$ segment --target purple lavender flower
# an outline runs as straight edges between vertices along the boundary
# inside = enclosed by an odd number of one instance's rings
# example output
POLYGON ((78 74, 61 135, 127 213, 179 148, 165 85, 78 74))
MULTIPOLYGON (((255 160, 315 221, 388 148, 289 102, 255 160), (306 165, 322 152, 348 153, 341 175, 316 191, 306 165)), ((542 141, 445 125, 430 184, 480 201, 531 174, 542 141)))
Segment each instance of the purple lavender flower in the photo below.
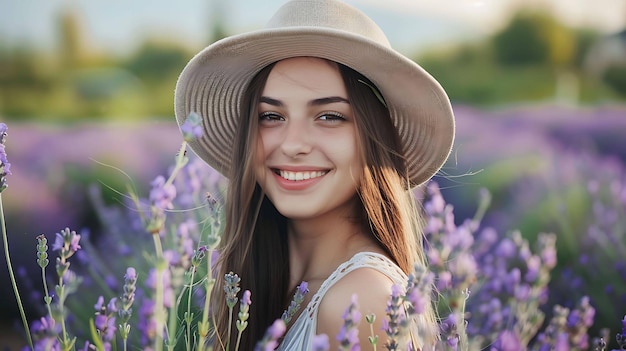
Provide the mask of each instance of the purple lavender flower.
POLYGON ((440 327, 441 338, 444 343, 452 350, 456 350, 459 342, 460 336, 458 330, 458 317, 455 313, 451 313, 450 315, 441 322, 440 327))
POLYGON ((128 267, 125 274, 124 278, 126 283, 136 282, 137 278, 137 274, 135 268, 131 267, 128 267))
POLYGON ((94 309, 97 311, 99 311, 103 309, 104 307, 104 297, 101 295, 100 295, 97 300, 96 304, 94 305, 94 309))
POLYGON ((351 303, 345 311, 342 317, 344 321, 339 333, 336 337, 341 350, 360 350, 360 345, 358 325, 361 319, 361 314, 358 308, 357 295, 353 294, 351 299, 351 303))
MULTIPOLYGON (((488 196, 484 196, 478 212, 474 219, 464 221, 461 225, 457 226, 454 219, 453 207, 445 202, 436 182, 429 182, 427 189, 427 198, 424 205, 428 222, 425 229, 425 252, 429 262, 429 267, 435 275, 437 286, 442 297, 455 307, 464 306, 466 297, 463 293, 476 281, 479 270, 476 259, 472 254, 471 248, 475 245, 474 233, 478 227, 482 209, 487 206, 488 196)), ((492 265, 484 265, 489 268, 492 265)))
POLYGON ((64 228, 60 233, 56 233, 55 241, 53 245, 53 251, 61 251, 61 255, 66 259, 70 257, 77 251, 82 248, 79 243, 81 236, 74 231, 72 231, 68 228, 64 228))
POLYGON ((176 196, 176 187, 172 184, 166 184, 166 180, 163 176, 159 175, 150 183, 151 187, 149 198, 152 204, 156 207, 160 209, 173 209, 173 201, 176 196))
POLYGON ((89 341, 85 341, 85 342, 82 349, 80 350, 84 351, 88 351, 96 348, 96 346, 90 346, 92 345, 89 341))
POLYGON ((328 351, 330 347, 329 340, 328 336, 325 334, 321 334, 319 335, 315 335, 312 339, 312 345, 311 347, 313 351, 328 351))
POLYGON ((112 297, 106 307, 108 312, 118 312, 117 302, 118 300, 115 296, 113 299, 112 297))
POLYGON ((263 337, 255 346, 254 351, 271 351, 275 350, 279 343, 278 341, 284 334, 286 330, 286 326, 282 319, 276 319, 273 323, 266 331, 263 337))
POLYGON ((449 271, 445 270, 439 273, 437 281, 436 286, 439 291, 449 290, 452 286, 452 279, 453 279, 452 275, 449 271))
POLYGON ((183 137, 185 141, 189 142, 199 138, 203 135, 202 119, 198 113, 192 112, 187 117, 187 118, 180 128, 183 134, 183 137))
MULTIPOLYGON (((51 316, 48 315, 33 322, 31 330, 34 340, 36 340, 34 344, 34 349, 38 351, 41 350, 46 350, 61 351, 61 346, 58 337, 62 330, 61 325, 56 323, 51 316)), ((30 347, 25 349, 30 350, 30 347)))
POLYGON ((151 187, 149 198, 151 204, 150 209, 151 214, 148 222, 146 226, 146 230, 153 235, 162 235, 164 232, 164 227, 166 219, 165 209, 166 210, 174 208, 173 202, 177 194, 176 187, 165 179, 163 176, 159 175, 150 183, 151 187))
MULTIPOLYGON (((473 299, 469 300, 467 306, 467 311, 470 316, 467 333, 470 338, 481 337, 486 341, 491 340, 497 340, 505 330, 513 330, 510 325, 523 325, 518 336, 524 346, 533 337, 540 326, 544 317, 540 309, 531 306, 538 306, 546 301, 547 285, 549 281, 549 274, 554 264, 553 257, 555 238, 554 234, 540 234, 537 240, 536 255, 530 248, 527 240, 523 239, 519 232, 515 231, 510 235, 499 240, 489 240, 489 245, 485 244, 474 254, 481 269, 478 276, 479 280, 485 282, 474 289, 473 299)), ((493 238, 493 231, 489 230, 486 234, 493 238)), ((476 347, 487 347, 484 343, 476 347)), ((481 241, 482 232, 477 240, 481 241)))
POLYGON ((500 257, 509 258, 513 258, 514 256, 517 252, 517 248, 513 241, 512 240, 508 238, 504 238, 498 245, 495 250, 495 254, 500 257))
MULTIPOLYGON (((240 304, 240 309, 238 315, 238 319, 236 322, 236 326, 240 334, 245 330, 248 324, 247 319, 248 321, 249 315, 249 308, 252 302, 251 299, 251 293, 249 290, 245 290, 241 299, 240 304)), ((238 347, 234 348, 237 349, 238 347)))
POLYGON ((553 350, 556 351, 570 351, 571 349, 569 345, 568 338, 568 334, 565 332, 561 332, 557 334, 556 339, 554 343, 554 347, 553 350))
POLYGON ((60 233, 56 233, 56 238, 52 249, 59 251, 59 256, 57 257, 56 270, 59 277, 63 277, 68 282, 73 281, 78 282, 77 276, 69 271, 70 262, 67 260, 74 255, 81 247, 79 243, 81 236, 72 231, 68 228, 64 228, 60 233), (70 274, 70 276, 65 276, 66 274, 70 274))
POLYGON ((224 287, 224 291, 226 295, 226 300, 228 307, 232 309, 238 301, 237 294, 241 289, 239 286, 240 280, 241 280, 238 275, 232 272, 227 273, 229 274, 225 274, 224 278, 225 282, 224 287))
POLYGON ((70 246, 70 251, 76 252, 77 251, 82 248, 81 247, 79 244, 80 238, 81 236, 77 234, 72 236, 69 244, 70 246))
POLYGON ((62 234, 60 233, 56 233, 55 236, 55 240, 53 244, 52 249, 54 251, 60 251, 64 246, 64 239, 62 234))
POLYGON ((99 296, 94 307, 96 311, 95 314, 94 325, 102 340, 106 350, 110 349, 110 344, 114 337, 117 329, 116 326, 117 298, 113 298, 109 300, 108 304, 105 305, 103 296, 99 296))
POLYGON ((94 323, 96 328, 100 333, 102 339, 108 341, 112 340, 116 330, 115 324, 115 317, 112 317, 106 314, 96 314, 94 323))
POLYGON ((392 293, 387 303, 386 312, 387 318, 383 320, 383 328, 388 337, 387 341, 385 345, 388 350, 397 350, 399 346, 399 341, 401 330, 401 326, 405 323, 406 317, 404 314, 402 288, 395 283, 392 287, 392 293))
MULTIPOLYGON (((130 318, 132 314, 132 308, 131 308, 135 298, 137 275, 136 270, 132 267, 128 267, 125 274, 124 279, 123 294, 120 300, 118 312, 123 328, 126 328, 126 324, 130 318)), ((126 333, 126 338, 129 333, 126 333)))
POLYGON ((595 309, 589 304, 589 298, 585 297, 579 301, 578 306, 572 311, 559 305, 554 306, 553 312, 553 316, 548 325, 542 332, 537 335, 537 341, 536 346, 540 349, 560 350, 581 349, 588 349, 590 344, 587 332, 588 328, 593 324, 593 317, 595 313, 595 309))
POLYGON ((536 256, 530 256, 526 262, 527 268, 528 269, 526 274, 524 278, 529 283, 534 283, 539 277, 540 271, 542 264, 540 257, 536 256))
POLYGON ((5 139, 7 135, 8 128, 6 124, 4 123, 0 123, 0 144, 4 144, 5 143, 5 139))
POLYGON ((428 306, 431 302, 431 291, 434 278, 434 274, 421 265, 415 263, 413 273, 409 274, 406 292, 406 300, 411 304, 408 308, 409 314, 423 314, 428 306))
POLYGON ((194 253, 191 260, 192 265, 194 268, 198 267, 206 255, 207 250, 206 246, 200 246, 194 253))
POLYGON ((276 320, 270 327, 267 331, 271 339, 277 340, 283 336, 286 330, 286 325, 280 320, 276 320))
POLYGON ((518 335, 514 332, 509 330, 504 330, 506 331, 501 332, 490 350, 507 351, 518 351, 524 349, 524 348, 520 340, 518 335))
POLYGON ((299 309, 303 301, 305 296, 309 291, 307 282, 303 281, 296 289, 296 291, 287 309, 282 313, 281 319, 287 324, 289 323, 295 314, 299 309))
POLYGON ((251 293, 249 290, 245 290, 247 291, 244 291, 241 301, 242 304, 247 306, 251 305, 251 293))

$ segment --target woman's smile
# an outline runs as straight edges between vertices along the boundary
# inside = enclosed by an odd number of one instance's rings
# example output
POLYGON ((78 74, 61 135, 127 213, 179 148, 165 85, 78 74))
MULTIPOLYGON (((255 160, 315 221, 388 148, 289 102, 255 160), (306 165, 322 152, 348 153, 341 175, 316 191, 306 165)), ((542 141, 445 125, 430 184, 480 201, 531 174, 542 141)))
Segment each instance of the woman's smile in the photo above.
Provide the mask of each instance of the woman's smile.
POLYGON ((325 175, 328 171, 296 171, 276 170, 275 173, 281 177, 287 180, 292 181, 298 181, 314 179, 325 175))

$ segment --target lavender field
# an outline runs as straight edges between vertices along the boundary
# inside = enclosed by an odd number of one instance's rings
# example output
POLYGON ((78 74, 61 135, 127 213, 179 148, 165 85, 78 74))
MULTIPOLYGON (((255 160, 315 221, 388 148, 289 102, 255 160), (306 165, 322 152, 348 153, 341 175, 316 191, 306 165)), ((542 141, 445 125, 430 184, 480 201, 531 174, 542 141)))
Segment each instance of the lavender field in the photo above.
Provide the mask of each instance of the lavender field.
MULTIPOLYGON (((602 328, 610 328, 610 341, 622 330, 621 320, 626 314, 626 106, 607 106, 575 108, 542 105, 509 107, 491 111, 456 105, 457 137, 452 157, 425 195, 428 201, 425 210, 430 217, 449 221, 432 240, 433 245, 450 245, 453 236, 471 255, 463 260, 453 257, 459 263, 456 271, 449 268, 438 272, 441 285, 443 276, 451 275, 450 285, 465 286, 473 292, 467 300, 468 333, 503 345, 502 332, 527 320, 530 326, 534 312, 531 304, 513 311, 503 301, 534 295, 535 308, 546 314, 543 331, 523 334, 538 345, 549 337, 549 318, 562 312, 556 305, 575 311, 591 311, 580 302, 586 300, 595 312, 578 318, 594 319, 585 338, 568 329, 568 333, 577 337, 579 349, 588 349, 592 336, 599 336, 602 328), (492 200, 477 225, 458 238, 454 236, 478 210, 487 189, 492 200), (436 201, 448 203, 437 212, 432 212, 436 201), (507 265, 519 260, 523 269, 507 265), (521 253, 539 249, 535 256, 521 253), (520 280, 532 280, 534 284, 524 285, 520 280), (499 255, 510 260, 503 262, 495 258, 499 255), (506 256, 519 251, 520 256, 506 256)), ((9 187, 2 193, 14 267, 18 267, 25 299, 41 299, 40 287, 32 278, 38 271, 35 252, 38 235, 43 234, 50 240, 66 226, 89 235, 90 245, 106 259, 113 241, 111 223, 103 223, 102 208, 122 206, 131 181, 139 194, 147 195, 150 183, 157 175, 167 173, 182 140, 174 122, 155 122, 139 124, 82 124, 63 126, 11 123, 6 148, 12 172, 8 179, 9 187)), ((0 288, 0 315, 17 318, 11 287, 4 283, 0 288)), ((202 173, 205 183, 214 185, 222 179, 207 168, 202 173)), ((34 300, 27 312, 34 320, 41 311, 34 300)), ((140 234, 127 240, 142 246, 140 234)), ((571 329, 580 324, 565 315, 571 329)), ((436 269, 438 254, 432 253, 431 263, 436 269)), ((0 279, 7 282, 6 270, 0 270, 0 279)))

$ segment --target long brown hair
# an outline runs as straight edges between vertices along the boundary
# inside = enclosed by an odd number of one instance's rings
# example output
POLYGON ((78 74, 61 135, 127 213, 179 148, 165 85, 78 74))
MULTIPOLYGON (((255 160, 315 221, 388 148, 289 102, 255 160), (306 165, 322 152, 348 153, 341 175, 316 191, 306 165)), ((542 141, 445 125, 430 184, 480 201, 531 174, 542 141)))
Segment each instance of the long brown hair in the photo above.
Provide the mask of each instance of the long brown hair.
MULTIPOLYGON (((382 94, 371 81, 353 69, 340 64, 339 66, 354 114, 359 146, 364 168, 358 192, 362 204, 361 220, 370 233, 389 256, 407 275, 413 272, 415 264, 426 267, 427 263, 423 248, 423 232, 424 220, 418 208, 415 197, 411 190, 409 175, 398 133, 393 124, 382 94)), ((435 311, 431 303, 419 318, 417 326, 419 335, 412 335, 414 346, 426 349, 435 343, 438 337, 435 311)))
MULTIPOLYGON (((254 165, 258 140, 258 103, 268 76, 274 64, 261 70, 253 79, 248 87, 241 108, 241 118, 233 150, 231 171, 225 207, 225 225, 220 248, 219 273, 212 295, 216 316, 216 338, 225 345, 228 331, 228 309, 225 302, 223 276, 231 271, 241 275, 241 290, 249 290, 253 293, 248 328, 244 333, 240 345, 241 349, 253 349, 256 343, 275 319, 279 318, 289 302, 289 256, 287 242, 286 218, 280 214, 263 193, 255 178, 254 165)), ((413 196, 409 190, 408 174, 397 132, 389 116, 389 112, 375 92, 375 85, 360 74, 348 67, 338 64, 355 116, 359 146, 365 167, 358 191, 362 206, 359 219, 392 260, 407 274, 411 272, 415 262, 425 265, 421 243, 421 220, 415 208, 413 196)), ((234 332, 229 341, 232 347, 236 336, 234 332)), ((238 305, 234 310, 235 317, 238 310, 238 305)))
MULTIPOLYGON (((288 302, 287 294, 289 278, 286 220, 264 195, 256 180, 254 172, 255 152, 250 152, 257 148, 258 103, 268 75, 274 65, 269 65, 260 71, 249 84, 241 107, 241 117, 237 135, 233 144, 232 164, 229 184, 227 190, 225 208, 225 226, 222 236, 217 280, 212 295, 216 316, 215 324, 218 342, 227 343, 229 313, 224 296, 224 275, 232 271, 241 277, 241 290, 251 290, 252 301, 248 327, 242 336, 240 348, 244 350, 253 349, 256 342, 260 340, 268 326, 276 319, 280 317, 285 306, 288 302)), ((232 333, 230 341, 233 348, 236 333, 232 333)), ((238 312, 237 305, 234 314, 238 312)))
POLYGON ((354 113, 359 145, 365 167, 358 191, 363 209, 361 218, 377 241, 386 252, 407 275, 413 270, 413 264, 418 260, 423 263, 421 244, 421 221, 416 211, 409 187, 409 177, 398 134, 393 124, 382 96, 373 83, 356 71, 344 65, 339 66, 348 94, 348 98, 354 113))

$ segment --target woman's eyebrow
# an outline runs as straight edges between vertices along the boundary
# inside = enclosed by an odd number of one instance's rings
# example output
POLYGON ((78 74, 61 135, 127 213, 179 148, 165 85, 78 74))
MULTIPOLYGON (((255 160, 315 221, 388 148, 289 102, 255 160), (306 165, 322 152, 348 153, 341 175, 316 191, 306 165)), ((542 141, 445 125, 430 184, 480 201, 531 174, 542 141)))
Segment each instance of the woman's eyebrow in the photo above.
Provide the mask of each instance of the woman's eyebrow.
POLYGON ((315 99, 310 101, 309 104, 311 106, 317 106, 341 102, 345 103, 350 104, 349 100, 345 98, 338 96, 329 96, 331 97, 327 97, 315 99))
POLYGON ((273 106, 277 106, 280 107, 285 105, 279 100, 271 98, 266 96, 262 96, 259 100, 259 103, 265 103, 273 106))
MULTIPOLYGON (((331 97, 326 97, 314 99, 307 104, 310 106, 318 106, 342 102, 340 103, 345 103, 350 104, 349 100, 345 98, 338 96, 329 96, 331 97)), ((265 96, 261 96, 258 103, 265 103, 274 106, 280 107, 284 106, 283 102, 279 100, 265 96)))

